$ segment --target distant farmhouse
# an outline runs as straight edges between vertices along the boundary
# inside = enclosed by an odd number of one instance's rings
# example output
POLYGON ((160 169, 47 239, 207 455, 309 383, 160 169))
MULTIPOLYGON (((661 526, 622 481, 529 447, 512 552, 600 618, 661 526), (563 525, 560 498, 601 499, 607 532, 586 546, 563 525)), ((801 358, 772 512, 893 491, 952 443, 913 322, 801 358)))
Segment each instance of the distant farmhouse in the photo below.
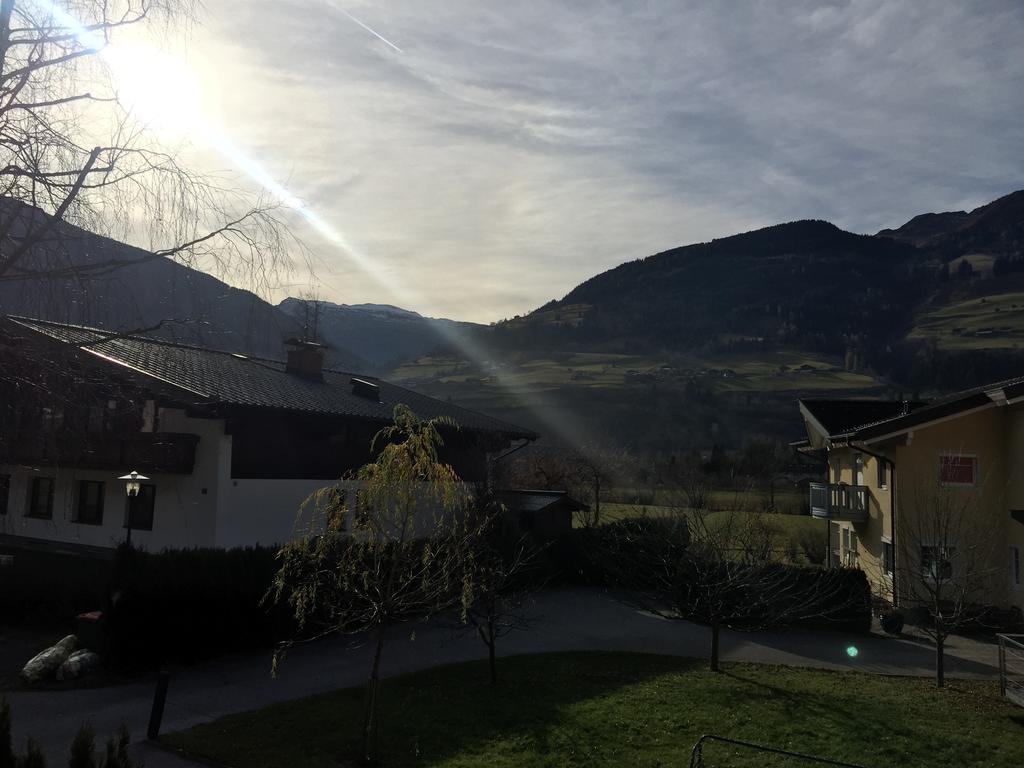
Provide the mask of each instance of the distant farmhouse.
POLYGON ((8 316, 0 322, 0 535, 113 548, 131 535, 133 544, 153 550, 186 547, 226 547, 280 543, 294 537, 301 504, 313 490, 326 486, 371 459, 371 438, 391 421, 395 406, 403 403, 424 419, 444 417, 457 426, 443 427, 443 457, 467 483, 483 483, 487 480, 489 456, 537 436, 531 431, 373 378, 323 369, 323 347, 307 342, 291 342, 285 361, 267 360, 137 336, 121 336, 97 329, 8 316), (134 470, 143 475, 138 495, 129 503, 121 476, 134 470))
POLYGON ((803 451, 823 455, 828 465, 826 482, 810 484, 811 514, 829 521, 830 563, 863 568, 877 596, 899 607, 908 578, 933 577, 937 570, 967 568, 990 570, 995 576, 985 602, 994 606, 1024 606, 1022 575, 1024 551, 1024 376, 964 391, 929 403, 868 400, 801 400, 800 407, 808 437, 796 445, 803 451), (914 524, 934 511, 927 508, 929 487, 963 500, 962 513, 971 517, 965 529, 991 533, 991 562, 960 563, 956 542, 914 541, 916 551, 908 552, 908 532, 922 529, 914 524))

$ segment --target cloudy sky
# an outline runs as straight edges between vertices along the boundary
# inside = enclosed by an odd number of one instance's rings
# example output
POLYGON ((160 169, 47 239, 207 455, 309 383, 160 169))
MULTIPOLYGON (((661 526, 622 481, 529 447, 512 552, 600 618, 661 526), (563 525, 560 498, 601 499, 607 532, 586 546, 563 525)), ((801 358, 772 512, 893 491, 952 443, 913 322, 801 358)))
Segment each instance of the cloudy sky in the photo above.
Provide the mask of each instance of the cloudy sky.
MULTIPOLYGON (((346 303, 398 303, 429 315, 488 321, 529 311, 599 271, 660 250, 799 218, 824 218, 852 231, 873 232, 925 211, 972 208, 1024 185, 1024 4, 863 0, 844 2, 527 1, 321 0, 207 0, 201 27, 191 38, 188 61, 202 74, 212 120, 346 238, 347 250, 308 231, 323 298, 346 303)), ((305 287, 299 272, 292 293, 305 287)))

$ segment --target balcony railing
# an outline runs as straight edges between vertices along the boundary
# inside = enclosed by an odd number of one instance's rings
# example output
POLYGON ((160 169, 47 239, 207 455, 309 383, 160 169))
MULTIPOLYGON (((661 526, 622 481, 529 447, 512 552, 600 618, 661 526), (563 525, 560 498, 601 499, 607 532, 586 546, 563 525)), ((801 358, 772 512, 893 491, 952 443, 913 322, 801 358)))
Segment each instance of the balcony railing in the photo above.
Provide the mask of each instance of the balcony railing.
POLYGON ((194 434, 172 433, 136 433, 124 434, 71 432, 59 430, 51 432, 41 431, 32 433, 23 432, 5 435, 0 439, 0 463, 48 466, 101 470, 120 470, 135 469, 143 473, 191 474, 199 437, 194 434))
POLYGON ((810 505, 811 513, 814 517, 857 522, 867 520, 869 492, 867 486, 838 484, 810 483, 810 505))

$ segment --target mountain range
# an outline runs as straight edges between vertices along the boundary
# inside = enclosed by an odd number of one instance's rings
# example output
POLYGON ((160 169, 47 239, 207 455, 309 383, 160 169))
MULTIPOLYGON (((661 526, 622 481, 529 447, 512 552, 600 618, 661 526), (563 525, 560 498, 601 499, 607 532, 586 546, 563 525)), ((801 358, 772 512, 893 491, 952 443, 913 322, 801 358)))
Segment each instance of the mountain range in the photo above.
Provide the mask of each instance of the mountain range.
MULTIPOLYGON (((701 417, 674 426, 692 431, 696 444, 744 439, 745 429, 716 414, 724 402, 758 424, 755 432, 771 435, 781 432, 756 415, 766 401, 825 390, 838 395, 952 388, 1023 366, 1017 344, 1024 341, 1024 191, 1015 192, 975 210, 924 214, 873 235, 852 234, 824 221, 803 220, 670 250, 622 264, 593 277, 527 315, 487 326, 422 316, 410 310, 382 304, 343 304, 287 298, 276 306, 201 271, 63 223, 33 252, 31 264, 42 272, 59 263, 61 276, 49 279, 0 277, 0 311, 124 330, 162 326, 155 332, 193 343, 279 358, 284 337, 316 334, 329 348, 330 364, 343 369, 388 373, 435 394, 537 425, 532 402, 543 398, 598 424, 600 434, 626 430, 636 438, 657 415, 638 416, 620 402, 635 400, 638 382, 672 397, 687 391, 701 417), (114 260, 118 269, 76 275, 67 265, 90 265, 114 260), (606 412, 599 417, 585 410, 596 403, 606 412), (484 360, 462 351, 468 347, 483 351, 484 360)), ((1 205, 8 212, 20 205, 8 200, 1 205)))

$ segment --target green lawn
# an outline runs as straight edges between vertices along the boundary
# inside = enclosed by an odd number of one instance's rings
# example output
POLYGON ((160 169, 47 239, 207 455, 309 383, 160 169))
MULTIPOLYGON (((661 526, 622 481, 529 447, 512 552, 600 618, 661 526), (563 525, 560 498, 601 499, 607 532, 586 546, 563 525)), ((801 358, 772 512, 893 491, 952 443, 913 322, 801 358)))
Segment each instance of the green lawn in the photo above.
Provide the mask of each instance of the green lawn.
MULTIPOLYGON (((761 515, 774 532, 774 549, 781 558, 790 559, 791 553, 796 556, 793 562, 821 562, 825 555, 827 531, 827 521, 805 515, 785 514, 769 514, 757 511, 748 511, 740 514, 761 515), (808 556, 807 549, 814 547, 816 557, 808 556)), ((678 508, 664 506, 609 503, 604 502, 601 506, 602 522, 606 523, 626 518, 650 516, 655 517, 678 513, 678 508)), ((715 519, 731 514, 727 511, 714 511, 709 514, 708 519, 709 523, 714 523, 715 519)))
MULTIPOLYGON (((940 692, 927 680, 730 663, 723 675, 706 672, 703 662, 679 658, 619 653, 577 653, 514 657, 501 660, 502 684, 490 688, 484 663, 456 664, 387 681, 384 693, 385 727, 381 740, 387 766, 509 767, 533 766, 688 766, 690 748, 702 734, 716 734, 872 766, 976 766, 1019 768, 1024 750, 1024 711, 999 701, 997 683, 956 681, 940 692)), ((166 737, 170 744, 230 765, 257 768, 276 766, 332 767, 351 764, 360 725, 361 690, 349 689, 234 716, 166 737)), ((706 766, 797 766, 803 763, 709 746, 705 752, 706 766)))

